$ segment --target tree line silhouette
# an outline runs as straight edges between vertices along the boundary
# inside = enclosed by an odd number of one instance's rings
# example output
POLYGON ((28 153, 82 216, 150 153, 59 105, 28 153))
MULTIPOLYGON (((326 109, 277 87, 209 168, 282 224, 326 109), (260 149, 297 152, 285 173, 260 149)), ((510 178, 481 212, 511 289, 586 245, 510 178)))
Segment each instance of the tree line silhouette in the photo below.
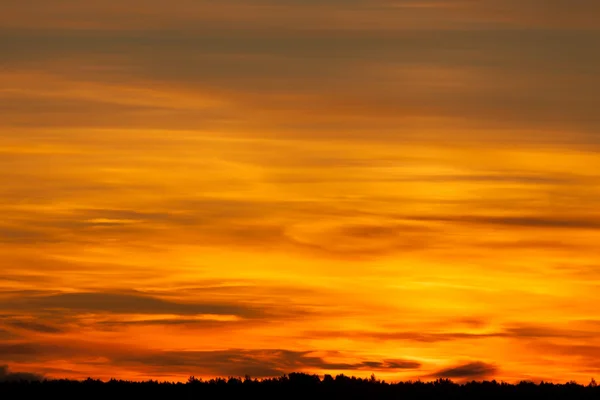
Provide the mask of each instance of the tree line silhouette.
POLYGON ((600 399, 600 388, 593 379, 587 386, 571 382, 564 384, 522 382, 515 384, 494 381, 472 382, 459 384, 447 379, 440 379, 430 382, 414 381, 391 383, 379 380, 374 376, 368 379, 357 378, 340 375, 333 377, 327 374, 322 380, 319 376, 300 373, 293 373, 282 377, 258 380, 247 377, 243 379, 237 378, 202 380, 191 376, 187 383, 160 382, 152 380, 143 382, 124 381, 115 379, 105 382, 89 378, 83 381, 65 380, 50 380, 36 381, 26 380, 0 382, 0 399, 101 399, 105 400, 124 399, 279 399, 309 400, 330 399, 416 399, 420 400, 437 399, 579 399, 600 399))

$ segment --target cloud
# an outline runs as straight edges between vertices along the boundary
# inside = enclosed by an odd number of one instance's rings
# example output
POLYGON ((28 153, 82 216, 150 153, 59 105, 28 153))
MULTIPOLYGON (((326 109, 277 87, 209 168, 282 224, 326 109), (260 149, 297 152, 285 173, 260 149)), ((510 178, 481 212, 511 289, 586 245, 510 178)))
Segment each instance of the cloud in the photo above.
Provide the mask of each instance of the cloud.
POLYGON ((172 7, 166 7, 163 0, 144 1, 145 12, 139 12, 139 0, 123 0, 118 10, 106 9, 99 0, 91 0, 83 4, 69 0, 64 0, 51 6, 42 0, 31 0, 25 5, 15 0, 4 0, 8 2, 7 11, 0 19, 3 27, 51 27, 55 28, 116 30, 128 28, 134 31, 153 29, 157 26, 173 29, 209 28, 268 29, 297 29, 302 27, 310 31, 330 29, 362 30, 371 29, 388 30, 461 28, 467 30, 479 29, 483 26, 514 28, 523 27, 534 29, 580 28, 595 29, 593 16, 600 10, 594 0, 578 0, 575 5, 566 0, 487 0, 473 1, 451 0, 440 1, 408 0, 351 0, 291 1, 261 0, 250 3, 240 0, 222 0, 217 3, 182 0, 173 1, 172 7))
MULTIPOLYGON (((374 361, 365 361, 360 364, 366 368, 371 368, 375 370, 390 370, 413 369, 417 369, 421 367, 420 363, 415 361, 401 360, 386 360, 382 362, 374 361)), ((356 369, 361 369, 360 367, 356 369)))
MULTIPOLYGON (((90 361, 79 355, 100 350, 7 342, 36 337, 47 342, 84 335, 88 340, 145 332, 155 340, 150 346, 183 345, 173 334, 228 338, 225 347, 263 346, 270 326, 277 328, 275 346, 293 347, 305 339, 348 338, 362 354, 380 351, 379 342, 408 344, 417 349, 449 347, 448 354, 485 359, 497 338, 523 345, 543 339, 584 343, 597 339, 592 332, 523 325, 489 328, 427 323, 428 316, 489 312, 490 325, 507 317, 528 319, 521 302, 537 309, 540 322, 551 308, 559 318, 562 311, 593 317, 596 248, 590 231, 600 229, 596 213, 599 130, 598 105, 600 59, 597 0, 213 0, 121 0, 118 9, 98 0, 4 0, 0 21, 0 110, 0 170, 0 250, 2 287, 59 289, 65 292, 0 292, 0 314, 12 314, 14 322, 2 324, 0 358, 90 361), (388 321, 401 307, 413 325, 376 332, 309 332, 337 326, 364 326, 369 321, 388 321), (256 288, 185 290, 194 279, 203 276, 256 279, 256 288), (292 288, 305 283, 321 289, 301 294, 292 288), (289 282, 275 291, 260 278, 289 282), (560 272, 553 264, 564 259, 575 266, 560 272), (198 320, 201 313, 239 321, 198 320), (147 292, 112 292, 117 287, 142 288, 147 292)), ((320 357, 312 353, 242 352, 157 353, 122 349, 107 357, 164 372, 160 358, 183 371, 191 367, 211 374, 211 363, 220 366, 220 374, 249 372, 258 375, 303 368, 390 372, 419 365, 413 361, 320 357)), ((126 375, 139 369, 123 367, 126 375)))
POLYGON ((43 376, 34 373, 22 372, 9 372, 8 366, 4 366, 0 365, 0 382, 23 381, 39 381, 43 380, 43 376))
POLYGON ((23 342, 18 343, 6 342, 0 344, 0 361, 22 361, 28 359, 31 361, 35 360, 39 356, 45 354, 49 354, 51 350, 62 350, 62 347, 51 346, 39 344, 23 342))
POLYGON ((385 332, 349 331, 342 332, 332 331, 314 331, 306 332, 306 336, 313 337, 355 339, 358 341, 410 341, 428 343, 434 343, 451 341, 470 340, 482 340, 494 338, 523 339, 546 338, 585 339, 592 339, 600 336, 594 329, 587 330, 563 329, 546 326, 511 324, 511 325, 492 332, 472 333, 474 332, 434 332, 425 330, 421 332, 411 331, 389 331, 385 332))
POLYGON ((0 226, 0 244, 18 244, 22 243, 33 244, 57 242, 60 240, 50 232, 42 230, 35 230, 26 228, 8 227, 4 227, 0 226))
POLYGON ((95 292, 81 292, 79 293, 65 293, 41 296, 15 297, 7 308, 14 310, 32 311, 49 310, 63 310, 73 312, 88 312, 126 314, 166 314, 189 315, 207 314, 226 315, 234 315, 249 318, 256 318, 264 315, 264 311, 259 309, 235 304, 208 302, 189 303, 170 301, 142 294, 109 293, 95 292))
POLYGON ((472 362, 463 364, 441 370, 431 374, 431 377, 453 379, 477 379, 486 378, 496 373, 498 370, 496 366, 482 362, 472 362))
POLYGON ((0 319, 0 325, 25 335, 29 332, 51 334, 76 333, 82 330, 92 330, 106 332, 138 327, 160 327, 181 332, 187 330, 214 332, 218 330, 244 330, 274 322, 292 321, 317 316, 322 312, 307 305, 299 305, 288 299, 293 290, 270 295, 269 289, 243 291, 242 289, 221 291, 217 288, 212 288, 201 291, 172 288, 167 290, 159 290, 154 294, 133 291, 123 292, 84 292, 74 293, 34 291, 0 292, 6 301, 0 302, 0 313, 5 312, 5 318, 0 319))
POLYGON ((118 103, 121 97, 98 90, 97 99, 40 99, 35 90, 17 104, 8 97, 4 102, 17 110, 2 116, 4 124, 18 126, 126 127, 176 129, 201 129, 237 126, 240 130, 273 131, 280 138, 330 138, 337 134, 349 138, 352 130, 361 130, 360 136, 399 142, 412 133, 401 128, 411 116, 444 119, 467 126, 507 127, 500 135, 505 137, 510 128, 527 128, 530 132, 545 127, 554 131, 552 136, 538 136, 538 140, 557 141, 571 138, 561 128, 595 133, 599 125, 595 115, 595 92, 600 82, 592 74, 600 63, 600 57, 587 49, 598 46, 598 36, 579 31, 566 34, 528 30, 480 29, 477 34, 463 29, 453 30, 419 29, 381 32, 376 29, 361 31, 328 29, 310 33, 305 30, 234 29, 214 27, 207 32, 172 30, 134 32, 128 28, 113 32, 76 30, 6 31, 8 47, 0 54, 0 62, 29 70, 41 62, 58 76, 65 65, 51 66, 49 60, 71 59, 81 64, 102 62, 108 69, 80 68, 74 73, 86 75, 78 81, 115 82, 139 88, 152 83, 173 88, 178 93, 210 93, 225 104, 198 111, 166 96, 160 103, 146 109, 118 103), (570 47, 570 58, 559 57, 566 42, 570 47), (27 118, 33 105, 39 113, 35 119, 27 118), (561 98, 548 96, 558 90, 562 92, 561 98))
MULTIPOLYGON (((421 363, 410 359, 358 360, 332 362, 311 351, 298 351, 278 349, 255 349, 251 350, 235 349, 208 351, 165 351, 108 345, 102 346, 94 346, 89 343, 73 341, 58 341, 51 343, 39 343, 31 342, 0 344, 0 360, 8 362, 26 362, 59 359, 71 359, 75 363, 99 357, 105 358, 107 364, 117 368, 135 369, 150 376, 157 374, 217 376, 243 376, 247 374, 256 377, 271 377, 293 372, 342 371, 366 371, 364 372, 415 370, 421 368, 421 363)), ((343 353, 336 353, 336 359, 347 358, 343 353)))
POLYGON ((400 218, 410 221, 462 223, 485 225, 493 225, 513 227, 556 229, 600 229, 600 220, 587 217, 570 216, 566 218, 560 218, 547 216, 471 216, 470 215, 453 217, 443 216, 409 216, 400 218))
POLYGON ((131 356, 125 355, 114 361, 120 365, 139 364, 148 367, 166 369, 173 367, 180 371, 188 371, 196 369, 205 374, 216 374, 222 376, 242 376, 247 374, 257 377, 275 376, 296 371, 335 370, 342 370, 389 371, 421 368, 421 364, 415 361, 407 360, 363 361, 357 363, 329 362, 307 351, 273 350, 232 350, 222 351, 157 352, 145 355, 131 356))
POLYGON ((433 343, 457 340, 461 340, 484 339, 498 337, 504 337, 508 335, 503 332, 479 333, 457 332, 417 332, 413 331, 393 332, 344 331, 346 332, 328 331, 311 331, 306 334, 311 337, 342 338, 347 338, 360 340, 383 341, 411 341, 427 343, 433 343))
POLYGON ((17 338, 19 336, 17 336, 12 332, 2 328, 0 328, 0 340, 8 340, 17 338))
POLYGON ((507 336, 525 339, 532 338, 530 339, 539 338, 560 338, 573 339, 577 338, 582 339, 591 339, 600 337, 600 333, 593 330, 588 331, 572 329, 563 329, 545 326, 521 325, 523 326, 516 326, 505 329, 507 336))
MULTIPOLYGON (((53 279, 53 277, 41 274, 17 274, 19 273, 9 274, 8 273, 0 276, 0 282, 5 281, 9 282, 26 283, 32 283, 38 284, 51 282, 53 279)), ((0 290, 0 291, 0 295, 7 292, 0 290)), ((41 294, 45 292, 42 291, 36 291, 41 294)), ((32 290, 27 293, 32 294, 33 292, 32 290)))
MULTIPOLYGON (((600 368, 600 346, 596 345, 596 341, 572 341, 571 344, 563 342, 555 341, 533 340, 528 345, 544 354, 550 354, 573 359, 577 359, 580 361, 585 361, 584 364, 594 366, 600 368)), ((569 360, 570 363, 573 360, 569 360)))
POLYGON ((578 0, 576 4, 568 0, 484 0, 466 3, 462 10, 468 12, 470 7, 471 16, 477 15, 492 20, 497 19, 514 26, 519 25, 525 25, 537 28, 572 29, 596 29, 591 16, 600 12, 600 7, 595 0, 578 0))
POLYGON ((58 327, 45 324, 37 322, 24 320, 14 320, 6 322, 6 324, 13 327, 25 330, 40 333, 46 333, 50 334, 61 333, 65 331, 58 327))
MULTIPOLYGON (((73 98, 63 99, 49 96, 45 98, 35 95, 17 97, 5 95, 0 98, 0 107, 11 111, 10 115, 3 115, 0 119, 0 124, 20 127, 43 126, 47 128, 52 126, 59 127, 65 127, 66 119, 70 119, 69 124, 74 126, 93 125, 97 127, 106 126, 113 126, 131 123, 139 118, 140 114, 164 113, 169 110, 165 105, 165 108, 136 105, 121 104, 99 100, 90 100, 73 98), (38 114, 35 119, 29 121, 24 118, 26 108, 35 108, 38 114)), ((171 112, 172 117, 177 112, 171 112)))
MULTIPOLYGON (((222 321, 206 319, 194 319, 178 318, 176 319, 153 319, 141 320, 119 321, 101 321, 96 323, 97 325, 110 327, 127 326, 152 326, 156 325, 173 326, 178 326, 178 325, 190 327, 215 328, 215 327, 227 329, 241 324, 241 321, 222 321)), ((246 320, 243 325, 247 326, 246 320)))
POLYGON ((347 225, 339 227, 336 231, 337 235, 341 237, 360 239, 387 239, 401 235, 412 235, 418 233, 429 232, 433 231, 429 228, 424 226, 406 224, 406 225, 397 224, 393 225, 368 225, 364 224, 360 225, 347 225))

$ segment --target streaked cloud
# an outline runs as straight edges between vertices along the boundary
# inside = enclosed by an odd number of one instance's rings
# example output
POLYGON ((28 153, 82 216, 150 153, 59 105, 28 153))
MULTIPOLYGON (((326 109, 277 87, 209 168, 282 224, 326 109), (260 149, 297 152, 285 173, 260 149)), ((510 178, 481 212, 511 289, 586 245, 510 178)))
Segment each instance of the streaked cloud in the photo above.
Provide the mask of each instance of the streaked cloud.
POLYGON ((106 293, 66 293, 55 295, 14 299, 11 308, 32 310, 39 309, 60 309, 89 312, 140 313, 168 313, 188 315, 197 314, 256 315, 249 309, 228 305, 206 303, 190 304, 168 301, 149 296, 130 294, 106 293))
POLYGON ((391 380, 429 378, 519 380, 524 377, 586 381, 599 367, 593 359, 597 334, 598 245, 600 178, 598 99, 600 61, 597 1, 535 0, 366 0, 148 1, 4 0, 0 22, 0 150, 0 361, 15 371, 31 371, 53 377, 102 377, 186 379, 189 374, 270 376, 300 370, 313 373, 342 372, 391 380))

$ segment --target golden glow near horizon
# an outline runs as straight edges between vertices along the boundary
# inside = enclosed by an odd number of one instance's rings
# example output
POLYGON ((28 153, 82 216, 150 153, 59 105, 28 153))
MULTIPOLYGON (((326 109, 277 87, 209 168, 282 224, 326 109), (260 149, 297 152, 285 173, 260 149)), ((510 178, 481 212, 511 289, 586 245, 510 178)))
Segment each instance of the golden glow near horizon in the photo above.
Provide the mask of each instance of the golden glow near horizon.
POLYGON ((580 381, 600 376, 600 188, 599 121, 600 53, 597 1, 480 0, 414 1, 196 1, 85 1, 8 1, 0 17, 0 365, 53 377, 187 380, 187 376, 272 376, 297 371, 322 374, 375 375, 388 380, 433 378, 580 381))

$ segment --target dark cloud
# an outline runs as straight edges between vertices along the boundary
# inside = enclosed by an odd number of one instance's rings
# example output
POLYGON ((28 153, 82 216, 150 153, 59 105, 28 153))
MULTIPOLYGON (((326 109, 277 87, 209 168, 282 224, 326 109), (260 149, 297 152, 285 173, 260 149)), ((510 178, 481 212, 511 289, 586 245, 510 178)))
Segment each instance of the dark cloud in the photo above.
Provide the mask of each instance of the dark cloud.
POLYGON ((229 296, 234 295, 247 296, 253 299, 267 299, 271 300, 276 299, 280 300, 289 299, 290 296, 307 298, 308 297, 317 297, 324 293, 320 290, 302 282, 293 282, 298 286, 280 284, 274 285, 271 282, 258 279, 247 280, 249 279, 230 280, 209 279, 191 282, 187 281, 182 281, 175 285, 177 291, 169 290, 157 290, 147 293, 163 296, 171 296, 185 294, 189 294, 193 296, 229 296))
MULTIPOLYGON (((61 292, 59 291, 37 290, 33 289, 21 289, 23 290, 15 289, 4 289, 0 291, 0 296, 4 298, 11 298, 23 296, 24 297, 47 296, 53 294, 58 294, 61 292)), ((32 278, 33 281, 38 282, 35 275, 32 278)), ((28 282, 30 281, 24 278, 24 282, 28 282)), ((7 317, 4 314, 3 317, 7 317)))
MULTIPOLYGON (((173 101, 164 100, 158 108, 141 110, 131 105, 99 104, 95 113, 95 102, 88 99, 22 100, 21 108, 3 116, 6 125, 55 126, 143 127, 176 129, 218 127, 224 123, 261 131, 271 128, 281 140, 281 127, 290 126, 283 138, 309 135, 305 128, 313 128, 311 139, 330 138, 334 135, 350 138, 349 130, 369 131, 369 140, 400 141, 411 135, 399 128, 411 116, 447 118, 467 126, 473 125, 512 128, 552 128, 556 134, 536 137, 542 141, 574 140, 572 134, 562 134, 560 128, 597 133, 600 124, 595 113, 595 98, 600 82, 594 74, 600 64, 600 57, 588 49, 600 46, 600 33, 551 31, 482 29, 477 31, 424 29, 380 32, 369 30, 323 30, 311 33, 304 30, 246 30, 215 27, 201 32, 172 30, 133 32, 126 29, 115 32, 74 30, 8 31, 0 57, 3 63, 30 70, 45 60, 77 59, 77 73, 89 81, 126 83, 133 86, 150 81, 178 88, 210 92, 235 104, 236 109, 176 110, 173 101), (270 113, 269 123, 252 118, 256 110, 270 113), (28 103, 37 107, 36 119, 29 118, 28 103), (84 65, 99 63, 112 66, 101 70, 84 65), (393 130, 393 134, 383 134, 374 126, 393 130), (79 112, 69 112, 69 101, 79 112), (569 57, 563 57, 565 47, 569 48, 569 57), (563 96, 550 96, 559 90, 563 96), (310 115, 316 118, 293 118, 310 115), (427 68, 434 70, 428 78, 427 68), (62 103, 60 112, 54 109, 62 103)), ((19 107, 12 99, 6 99, 7 106, 19 107)))
POLYGON ((413 369, 417 369, 421 367, 421 365, 419 362, 403 360, 387 360, 382 362, 372 361, 366 361, 361 363, 364 367, 369 368, 376 370, 390 370, 413 369))
POLYGON ((114 328, 130 326, 182 326, 190 328, 204 328, 208 329, 213 328, 229 329, 241 326, 247 327, 247 326, 255 323, 255 322, 246 320, 240 321, 227 321, 191 319, 181 318, 179 319, 152 319, 144 320, 122 321, 101 321, 96 323, 95 325, 101 328, 114 328))
MULTIPOLYGON (((318 202, 254 201, 208 198, 189 201, 174 201, 169 212, 139 212, 123 209, 72 209, 67 215, 53 216, 44 213, 34 220, 32 215, 25 221, 16 219, 5 230, 12 243, 32 244, 41 242, 50 243, 65 241, 85 243, 97 243, 100 239, 112 240, 117 234, 122 242, 133 241, 141 233, 147 236, 158 235, 164 245, 169 241, 234 246, 241 248, 274 248, 313 253, 330 257, 364 256, 369 257, 400 251, 412 251, 430 246, 434 239, 435 230, 418 222, 399 223, 392 221, 379 224, 341 224, 329 228, 319 227, 310 234, 296 233, 293 222, 266 222, 281 217, 300 216, 305 220, 308 214, 315 217, 348 216, 357 215, 361 210, 344 209, 318 202), (162 232, 165 226, 177 233, 166 238, 162 232)), ((3 232, 0 226, 0 241, 3 232)))
MULTIPOLYGON (((333 176, 329 178, 319 175, 309 176, 296 174, 292 172, 286 173, 277 173, 269 180, 277 182, 309 183, 326 182, 329 180, 336 182, 405 182, 444 183, 463 182, 484 183, 488 182, 493 183, 506 183, 540 185, 563 184, 571 183, 577 180, 583 180, 583 178, 574 176, 568 177, 556 177, 529 175, 508 172, 495 174, 484 174, 484 173, 464 175, 421 175, 396 177, 380 176, 333 176)), ((371 165, 346 166, 345 164, 351 164, 351 160, 334 160, 329 161, 330 165, 324 166, 331 168, 359 168, 364 171, 368 170, 370 167, 374 168, 374 172, 386 165, 377 165, 377 161, 365 162, 371 165)), ((323 168, 325 162, 321 163, 310 159, 305 160, 301 159, 287 161, 286 164, 289 167, 291 163, 298 163, 299 167, 303 161, 305 164, 301 166, 305 170, 312 168, 319 171, 323 168)))
MULTIPOLYGON (((112 240, 117 234, 122 243, 134 242, 141 231, 147 236, 156 235, 166 245, 169 241, 234 246, 241 248, 278 249, 311 253, 328 257, 361 257, 370 258, 392 253, 449 247, 455 238, 450 235, 439 241, 440 224, 468 224, 547 229, 600 229, 600 219, 586 218, 584 209, 581 216, 563 218, 544 214, 540 209, 535 214, 510 216, 476 215, 451 216, 437 215, 385 215, 385 220, 379 223, 344 223, 343 218, 337 225, 309 227, 307 232, 296 232, 295 218, 315 217, 382 216, 375 212, 362 210, 360 206, 343 208, 323 202, 290 202, 229 200, 214 198, 199 199, 174 201, 169 211, 141 212, 124 209, 74 209, 66 216, 39 215, 34 221, 14 219, 9 227, 0 227, 0 241, 8 240, 12 243, 32 244, 41 242, 54 243, 67 240, 85 243, 112 240), (168 238, 163 235, 164 226, 175 233, 168 238), (289 219, 285 223, 280 217, 289 219)), ((482 238, 478 244, 495 248, 548 248, 576 250, 578 246, 565 240, 548 240, 488 241, 482 238)), ((524 212, 513 206, 515 211, 524 212)), ((582 250, 590 250, 580 246, 582 250)))
POLYGON ((597 25, 593 21, 591 16, 600 12, 600 7, 595 0, 579 0, 575 3, 569 0, 483 0, 479 1, 467 2, 468 6, 475 14, 492 19, 494 15, 498 18, 505 20, 507 24, 526 24, 530 26, 539 28, 572 29, 597 29, 597 25))
POLYGON ((433 377, 452 379, 480 379, 489 377, 496 373, 498 370, 496 366, 482 362, 472 362, 463 364, 441 370, 430 375, 433 377))
MULTIPOLYGON (((3 281, 24 283, 35 282, 36 284, 47 283, 53 281, 53 277, 40 274, 21 274, 15 273, 11 274, 7 273, 0 276, 0 282, 3 281)), ((4 290, 0 290, 0 296, 4 293, 8 292, 4 290)), ((34 294, 35 291, 28 291, 29 294, 34 294)), ((36 293, 40 294, 44 294, 43 290, 36 293)), ((15 293, 14 290, 9 292, 15 293)))
POLYGON ((285 235, 285 228, 283 224, 265 222, 266 217, 273 217, 287 212, 323 214, 312 203, 292 202, 230 200, 214 198, 191 201, 174 201, 170 206, 172 211, 158 212, 138 212, 130 210, 108 209, 75 209, 66 214, 56 215, 45 213, 27 215, 27 219, 14 218, 9 226, 0 226, 0 241, 23 244, 68 242, 95 243, 104 238, 111 239, 118 235, 122 242, 135 240, 142 231, 145 236, 157 234, 163 243, 170 241, 194 243, 205 243, 234 245, 242 247, 275 247, 284 245, 291 246, 299 245, 285 235), (163 229, 165 225, 177 233, 165 238, 163 229))
POLYGON ((222 119, 225 115, 217 110, 197 111, 195 115, 191 110, 179 110, 166 104, 154 106, 111 103, 107 101, 71 98, 66 100, 54 97, 40 99, 35 96, 22 99, 18 101, 7 96, 0 98, 0 107, 4 107, 3 103, 10 104, 11 112, 0 116, 0 125, 19 127, 39 127, 92 126, 98 128, 148 126, 160 126, 184 129, 197 125, 199 120, 206 124, 222 119), (36 119, 28 119, 27 116, 31 109, 36 110, 36 119), (144 116, 150 116, 149 120, 144 116), (187 123, 177 121, 188 121, 187 123))
POLYGON ((501 241, 495 240, 492 241, 488 240, 483 240, 478 242, 482 247, 494 249, 549 249, 571 251, 590 251, 592 246, 567 241, 565 237, 561 239, 553 240, 505 240, 501 241))
POLYGON ((358 331, 354 332, 318 331, 314 331, 306 334, 312 337, 325 337, 350 338, 360 340, 393 341, 413 341, 427 343, 431 343, 460 340, 482 339, 508 336, 503 332, 481 333, 453 332, 444 333, 407 331, 403 332, 374 332, 358 331))
POLYGON ((588 331, 569 329, 565 329, 543 326, 524 325, 522 326, 516 326, 505 329, 507 336, 524 339, 547 338, 562 338, 571 339, 575 338, 584 339, 600 338, 600 333, 592 330, 588 331))
POLYGON ((8 325, 20 329, 40 333, 45 333, 52 334, 65 332, 63 328, 58 327, 37 322, 24 320, 17 320, 13 321, 9 321, 5 323, 8 325))
MULTIPOLYGON (((600 320, 594 319, 583 319, 579 320, 575 320, 574 322, 577 322, 593 328, 600 328, 600 320)), ((598 273, 596 272, 600 271, 600 266, 595 266, 593 272, 598 273)))
MULTIPOLYGON (((0 343, 0 360, 7 362, 26 362, 67 358, 75 361, 98 357, 108 358, 110 365, 122 367, 131 367, 154 373, 189 374, 217 376, 243 376, 247 374, 256 377, 279 376, 287 373, 301 371, 352 371, 356 370, 368 372, 383 371, 415 370, 421 367, 420 363, 412 360, 388 359, 379 361, 371 360, 363 360, 355 362, 330 362, 310 351, 296 351, 276 349, 266 349, 248 350, 236 349, 213 351, 159 351, 135 348, 125 348, 110 346, 91 346, 87 343, 63 341, 54 343, 0 343)), ((337 353, 337 357, 344 355, 337 353)))
POLYGON ((474 1, 446 0, 442 2, 427 2, 420 0, 397 0, 393 1, 377 0, 324 0, 318 1, 278 0, 261 0, 250 3, 240 0, 222 0, 217 3, 186 0, 175 0, 167 8, 165 0, 149 0, 143 3, 145 8, 143 14, 139 9, 141 3, 137 0, 123 0, 118 9, 107 8, 100 0, 91 0, 83 4, 70 0, 54 1, 51 6, 42 0, 31 0, 24 4, 16 0, 6 0, 6 11, 0 20, 5 26, 86 28, 121 29, 128 27, 133 30, 158 26, 173 29, 188 29, 196 26, 250 29, 276 27, 281 29, 302 27, 309 31, 327 28, 398 30, 409 28, 434 29, 461 28, 467 30, 477 29, 486 26, 512 28, 526 26, 532 29, 551 29, 566 28, 593 29, 597 27, 593 18, 600 10, 595 0, 579 0, 575 3, 564 0, 486 0, 474 1))
POLYGON ((9 342, 0 343, 0 361, 21 361, 29 359, 31 361, 35 360, 37 356, 45 353, 53 347, 51 346, 45 346, 37 344, 22 342, 15 343, 9 342))
POLYGON ((474 182, 509 183, 538 185, 551 184, 562 184, 571 182, 575 177, 562 177, 539 175, 528 175, 520 173, 506 172, 505 173, 489 174, 482 173, 466 175, 433 175, 408 178, 402 179, 417 182, 474 182))
POLYGON ((0 341, 9 340, 19 337, 12 332, 8 330, 1 328, 0 329, 0 341))
POLYGON ((570 216, 566 218, 560 218, 548 216, 473 216, 445 217, 447 216, 413 216, 399 217, 411 221, 436 222, 449 223, 461 223, 485 225, 492 225, 529 228, 562 229, 600 229, 600 220, 592 218, 570 216))
POLYGON ((574 358, 582 359, 587 361, 587 363, 600 368, 600 347, 594 343, 586 344, 561 344, 550 342, 537 341, 531 343, 531 346, 540 350, 548 354, 552 354, 574 358))
POLYGON ((13 372, 9 371, 8 366, 4 366, 0 365, 0 382, 25 381, 39 381, 43 380, 43 376, 37 374, 25 372, 13 372))
MULTIPOLYGON (((585 339, 592 339, 600 337, 600 336, 591 326, 589 330, 564 329, 546 326, 512 324, 495 332, 478 333, 464 332, 431 332, 425 331, 421 332, 409 331, 370 332, 364 331, 347 331, 343 332, 329 331, 313 331, 305 333, 311 337, 340 338, 376 341, 411 341, 427 343, 433 343, 460 340, 474 340, 496 338, 527 339, 544 338, 585 339)), ((480 320, 477 326, 481 326, 480 320)))
POLYGON ((200 352, 193 351, 189 352, 160 352, 147 354, 117 357, 113 362, 118 365, 140 365, 153 370, 165 370, 183 372, 193 374, 211 374, 223 376, 243 376, 247 374, 256 377, 275 376, 281 374, 280 365, 272 359, 271 354, 260 354, 264 357, 259 358, 259 352, 254 351, 230 351, 200 352))
POLYGON ((86 292, 84 293, 65 293, 43 296, 15 297, 10 304, 4 307, 13 310, 39 311, 44 310, 63 310, 73 312, 129 313, 134 314, 167 314, 190 315, 204 314, 233 315, 250 318, 254 318, 263 315, 262 310, 235 304, 205 302, 199 303, 189 303, 170 301, 142 294, 124 293, 112 293, 86 292))
POLYGON ((422 365, 418 362, 407 360, 365 361, 357 363, 331 363, 318 356, 311 355, 311 352, 303 352, 284 350, 228 350, 226 351, 214 351, 164 352, 132 357, 126 356, 114 361, 120 364, 140 364, 145 366, 166 367, 174 367, 185 370, 196 369, 203 373, 216 374, 223 376, 242 376, 247 374, 258 377, 275 376, 296 371, 325 370, 365 370, 369 371, 386 370, 418 369, 422 365))
POLYGON ((50 231, 32 229, 25 227, 4 227, 0 226, 0 244, 16 244, 25 243, 29 244, 50 243, 55 243, 61 240, 50 231))

